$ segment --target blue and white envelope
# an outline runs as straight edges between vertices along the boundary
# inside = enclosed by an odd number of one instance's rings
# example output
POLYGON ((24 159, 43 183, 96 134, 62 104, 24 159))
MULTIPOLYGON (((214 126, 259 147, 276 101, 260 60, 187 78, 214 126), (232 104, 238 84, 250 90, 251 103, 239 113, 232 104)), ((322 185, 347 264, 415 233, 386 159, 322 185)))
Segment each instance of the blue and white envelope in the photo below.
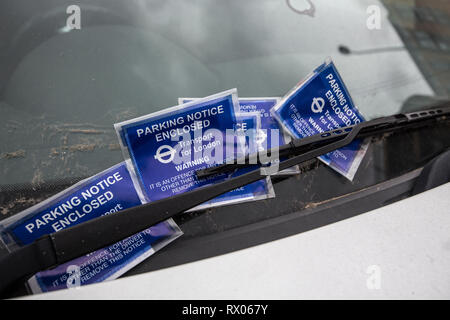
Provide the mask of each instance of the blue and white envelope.
MULTIPOLYGON (((282 99, 278 97, 253 97, 245 98, 239 97, 240 111, 242 113, 260 113, 261 124, 258 132, 257 141, 258 147, 257 151, 267 150, 273 148, 281 146, 290 142, 291 138, 290 136, 271 115, 270 110, 282 99)), ((274 175, 287 175, 298 174, 299 170, 298 166, 295 166, 281 171, 274 175)), ((188 98, 184 97, 182 98, 178 98, 178 104, 185 103, 198 99, 199 98, 188 98)))
POLYGON ((172 241, 183 234, 172 218, 163 222, 149 228, 110 246, 103 248, 84 256, 80 257, 49 270, 43 271, 38 273, 28 280, 28 284, 33 294, 80 286, 115 279, 149 257, 172 241))
MULTIPOLYGON (((272 108, 271 112, 275 119, 295 138, 302 138, 338 128, 357 124, 365 120, 354 105, 350 95, 333 62, 329 59, 315 70, 304 80, 299 83, 284 96, 277 105, 272 108)), ((350 180, 352 180, 367 150, 368 143, 360 140, 355 140, 349 145, 319 157, 319 159, 350 180)))
MULTIPOLYGON (((225 162, 225 160, 236 157, 236 145, 228 141, 227 131, 236 129, 239 124, 239 107, 236 88, 134 119, 115 124, 116 129, 125 158, 130 159, 133 169, 136 173, 144 195, 147 201, 154 201, 192 190, 202 186, 221 181, 229 177, 229 174, 223 174, 202 180, 198 180, 195 175, 195 171, 225 162)), ((269 177, 263 177, 261 180, 234 190, 190 210, 195 210, 235 203, 269 198, 274 196, 273 188, 269 177)), ((250 121, 246 119, 247 125, 255 125, 258 121, 250 121)), ((232 175, 242 174, 247 170, 239 170, 232 175)))
MULTIPOLYGON (((30 243, 44 235, 59 231, 100 216, 117 212, 143 203, 143 197, 136 185, 136 180, 133 173, 128 170, 126 164, 122 162, 102 172, 82 181, 44 201, 0 222, 0 230, 1 240, 10 251, 30 243)), ((71 268, 79 269, 78 286, 102 281, 115 279, 148 257, 161 248, 182 235, 182 231, 171 218, 158 224, 110 246, 78 258, 49 270, 39 272, 29 280, 30 287, 34 293, 46 291, 51 291, 70 287, 72 280, 78 280, 71 276, 71 268)))

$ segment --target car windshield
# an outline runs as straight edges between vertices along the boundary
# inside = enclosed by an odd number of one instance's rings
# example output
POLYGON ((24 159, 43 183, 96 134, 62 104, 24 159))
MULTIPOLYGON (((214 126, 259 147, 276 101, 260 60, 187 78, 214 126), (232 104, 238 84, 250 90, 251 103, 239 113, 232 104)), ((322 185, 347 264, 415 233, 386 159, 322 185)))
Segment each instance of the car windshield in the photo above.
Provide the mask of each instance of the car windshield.
MULTIPOLYGON (((81 180, 124 160, 113 124, 177 105, 177 97, 202 97, 236 87, 239 97, 275 97, 283 95, 329 57, 333 59, 359 111, 368 120, 426 106, 435 99, 447 99, 450 92, 450 3, 446 1, 405 0, 401 1, 348 0, 342 1, 308 0, 189 1, 155 0, 130 1, 104 0, 76 1, 80 11, 79 27, 69 28, 72 0, 3 0, 0 5, 0 148, 0 220, 37 203, 81 180)), ((391 178, 417 167, 426 160, 424 148, 434 144, 415 139, 415 157, 399 153, 398 145, 388 147, 372 144, 352 184, 316 160, 308 163, 303 174, 274 180, 276 198, 210 210, 205 214, 191 213, 178 220, 187 238, 216 233, 292 212, 326 200, 391 178), (399 169, 398 160, 412 165, 399 169)))

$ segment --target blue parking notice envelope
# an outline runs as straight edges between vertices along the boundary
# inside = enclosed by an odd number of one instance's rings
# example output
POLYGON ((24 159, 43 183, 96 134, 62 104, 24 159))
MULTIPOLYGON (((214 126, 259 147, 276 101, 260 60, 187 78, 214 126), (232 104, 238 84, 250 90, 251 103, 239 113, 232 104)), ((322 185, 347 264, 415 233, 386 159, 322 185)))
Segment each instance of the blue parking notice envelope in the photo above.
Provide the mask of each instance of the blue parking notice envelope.
MULTIPOLYGON (((259 130, 258 141, 258 151, 267 150, 281 146, 290 142, 291 138, 283 128, 273 117, 270 111, 281 99, 277 97, 257 97, 251 98, 239 98, 240 108, 241 112, 259 112, 261 116, 261 129, 259 130)), ((298 165, 278 172, 276 175, 290 175, 299 173, 298 165)))
MULTIPOLYGON (((144 198, 137 187, 137 180, 133 172, 129 171, 124 161, 100 173, 81 181, 50 198, 0 222, 0 230, 1 240, 10 251, 30 243, 44 235, 60 231, 100 216, 110 214, 145 203, 144 198)), ((80 257, 52 269, 40 272, 31 278, 29 282, 31 289, 34 293, 57 290, 69 287, 74 279, 77 286, 108 280, 115 279, 172 241, 181 236, 182 232, 173 220, 169 219, 110 246, 80 257), (72 276, 70 268, 78 268, 79 273, 77 280, 72 276)))
POLYGON ((247 154, 254 153, 258 151, 258 134, 261 127, 261 115, 257 112, 241 112, 237 114, 237 122, 234 129, 238 132, 240 131, 244 134, 241 136, 238 135, 236 150, 239 150, 241 154, 236 154, 235 157, 243 156, 247 154))
MULTIPOLYGON (((329 59, 315 70, 303 81, 298 84, 284 96, 278 104, 272 108, 271 112, 276 120, 295 138, 302 138, 338 128, 357 124, 365 120, 354 105, 349 93, 333 62, 329 59)), ((319 159, 350 180, 352 180, 367 149, 369 143, 359 140, 355 140, 349 145, 319 157, 319 159)))
POLYGON ((261 130, 262 134, 258 140, 259 149, 269 149, 283 145, 290 141, 290 137, 284 133, 284 131, 280 130, 280 127, 275 119, 274 120, 270 113, 270 109, 274 106, 279 102, 280 98, 274 97, 268 97, 264 98, 239 98, 240 108, 241 112, 259 112, 261 116, 261 130), (271 130, 277 130, 277 132, 273 139, 271 136, 272 132, 271 130))
MULTIPOLYGON (((236 144, 227 140, 234 135, 228 135, 230 131, 235 132, 240 123, 238 115, 239 109, 236 89, 232 89, 211 96, 170 108, 138 118, 115 124, 116 129, 122 149, 126 158, 130 159, 133 169, 136 173, 144 195, 147 201, 153 201, 165 198, 188 191, 228 178, 230 174, 223 174, 202 180, 198 180, 195 175, 195 171, 214 165, 222 163, 226 160, 236 156, 236 144)), ((245 201, 263 199, 274 196, 269 177, 262 177, 262 180, 234 190, 195 208, 193 210, 245 201)), ((246 119, 246 126, 254 126, 257 122, 246 119)), ((240 170, 235 174, 242 174, 246 170, 240 170)))
POLYGON ((183 234, 172 218, 167 220, 114 244, 68 262, 49 270, 39 272, 28 280, 28 285, 33 293, 38 293, 76 287, 99 282, 115 279, 152 255, 166 245, 183 234))
MULTIPOLYGON (((281 146, 290 142, 291 138, 289 134, 285 131, 273 117, 270 111, 281 99, 278 97, 253 97, 245 98, 239 97, 240 113, 260 113, 260 129, 258 129, 258 134, 256 138, 258 147, 256 151, 268 150, 269 149, 281 146)), ((298 165, 284 170, 277 173, 276 175, 290 175, 299 173, 298 165)), ((199 98, 178 98, 178 103, 186 103, 197 99, 199 98)))
POLYGON ((11 237, 13 241, 21 245, 25 245, 30 243, 44 235, 56 232, 100 216, 118 211, 141 204, 142 195, 135 189, 135 183, 127 168, 125 161, 108 169, 94 176, 84 180, 65 190, 51 198, 44 201, 2 222, 4 228, 2 235, 11 237))
MULTIPOLYGON (((249 185, 240 187, 230 192, 221 195, 188 211, 192 211, 204 209, 227 204, 239 203, 245 201, 257 200, 269 198, 275 196, 274 190, 272 186, 270 178, 256 182, 249 185)), ((260 114, 256 112, 240 112, 236 114, 236 122, 234 129, 238 132, 242 132, 244 135, 238 135, 234 145, 234 150, 233 157, 228 157, 234 159, 239 158, 245 155, 257 152, 257 145, 256 141, 258 129, 260 128, 261 122, 260 114)), ((237 172, 228 175, 228 177, 233 177, 250 171, 256 167, 252 166, 247 168, 238 170, 237 172)))

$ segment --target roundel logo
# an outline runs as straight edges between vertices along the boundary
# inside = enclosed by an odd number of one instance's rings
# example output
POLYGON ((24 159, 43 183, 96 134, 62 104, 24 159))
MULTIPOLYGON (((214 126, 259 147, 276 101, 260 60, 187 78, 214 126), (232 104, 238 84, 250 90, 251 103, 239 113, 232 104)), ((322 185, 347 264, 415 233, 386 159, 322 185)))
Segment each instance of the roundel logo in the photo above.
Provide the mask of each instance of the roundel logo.
POLYGON ((176 151, 175 150, 175 149, 168 145, 163 145, 158 148, 154 157, 154 158, 160 162, 165 164, 170 163, 174 159, 176 151))
POLYGON ((311 110, 315 113, 321 113, 324 107, 325 103, 324 99, 320 97, 319 98, 315 97, 312 102, 311 106, 311 110))

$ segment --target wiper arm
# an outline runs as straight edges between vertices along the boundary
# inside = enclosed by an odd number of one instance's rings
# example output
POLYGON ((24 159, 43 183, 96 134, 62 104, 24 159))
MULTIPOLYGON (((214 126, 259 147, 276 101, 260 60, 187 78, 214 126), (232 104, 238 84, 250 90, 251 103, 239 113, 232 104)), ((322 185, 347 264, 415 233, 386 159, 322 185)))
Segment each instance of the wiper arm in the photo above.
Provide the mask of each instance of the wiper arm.
MULTIPOLYGON (((264 175, 273 174, 267 168, 262 167, 230 179, 167 198, 124 210, 117 213, 99 217, 64 230, 44 236, 35 241, 8 254, 0 259, 0 293, 12 285, 40 271, 53 267, 117 242, 227 192, 262 179, 264 175)), ((280 157, 289 156, 288 160, 280 161, 277 170, 283 170, 345 146, 355 139, 391 132, 428 125, 437 121, 447 120, 450 113, 450 106, 380 118, 301 139, 297 139, 280 148, 280 157)), ((196 176, 203 177, 236 169, 236 165, 225 165, 198 171, 196 176)), ((258 154, 247 156, 246 160, 259 160, 258 154)))
MULTIPOLYGON (((322 155, 347 145, 355 139, 360 139, 376 135, 397 131, 426 126, 438 119, 449 114, 450 107, 444 107, 402 114, 379 118, 356 125, 340 128, 300 139, 294 139, 288 144, 278 147, 277 153, 279 158, 290 157, 312 151, 318 152, 322 155)), ((265 157, 261 157, 261 152, 248 155, 238 159, 231 163, 222 164, 197 171, 196 174, 197 178, 202 179, 215 175, 231 172, 237 169, 254 165, 266 165, 262 160, 267 161, 267 154, 273 154, 276 150, 270 149, 263 152, 265 157)), ((285 170, 285 165, 278 170, 285 170)), ((284 162, 288 165, 292 162, 284 162)))

